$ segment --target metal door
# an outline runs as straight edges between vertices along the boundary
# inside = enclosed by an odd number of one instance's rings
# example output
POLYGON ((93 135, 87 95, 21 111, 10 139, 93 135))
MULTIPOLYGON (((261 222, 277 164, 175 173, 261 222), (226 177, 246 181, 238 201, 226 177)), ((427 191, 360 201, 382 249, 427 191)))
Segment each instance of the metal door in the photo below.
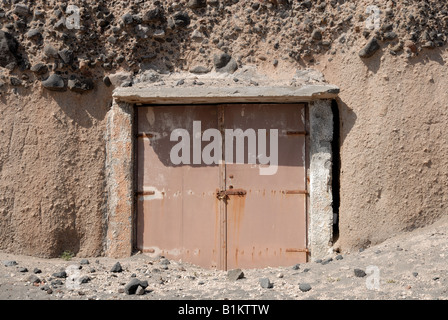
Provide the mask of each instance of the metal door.
MULTIPOLYGON (((233 163, 226 163, 226 181, 227 189, 230 193, 227 198, 227 268, 249 268, 273 266, 287 266, 306 261, 306 188, 305 161, 306 157, 305 140, 305 123, 306 111, 303 105, 260 105, 246 104, 226 107, 224 113, 225 128, 248 130, 253 128, 257 133, 266 128, 268 136, 271 129, 278 130, 278 170, 268 175, 260 175, 260 166, 251 164, 247 156, 243 164, 238 162, 234 155, 233 163)), ((246 156, 251 153, 246 142, 244 146, 246 156)), ((256 154, 260 155, 259 147, 256 154)), ((269 137, 266 143, 269 147, 269 137)))
POLYGON ((170 140, 174 130, 182 129, 188 131, 190 138, 189 146, 193 151, 193 121, 200 121, 202 125, 202 131, 211 128, 217 128, 218 124, 217 108, 213 106, 165 106, 161 107, 144 107, 138 108, 138 133, 137 146, 138 152, 137 167, 137 248, 145 252, 163 255, 169 258, 186 261, 208 268, 223 268, 220 264, 220 218, 219 203, 216 198, 216 189, 219 185, 219 165, 193 165, 193 154, 189 154, 191 164, 173 164, 170 153, 172 149, 178 142, 170 140))
MULTIPOLYGON (((205 267, 225 269, 291 265, 297 263, 306 262, 306 171, 305 166, 306 152, 305 133, 306 109, 304 105, 266 104, 240 104, 215 106, 167 106, 138 108, 138 153, 137 246, 140 250, 190 262, 205 267), (174 129, 184 128, 191 136, 190 147, 193 151, 193 121, 201 121, 201 134, 208 129, 220 129, 222 140, 222 160, 219 164, 207 165, 201 160, 200 164, 187 164, 173 165, 169 154, 176 142, 170 141, 170 136, 174 129), (260 134, 266 134, 266 156, 273 151, 270 145, 271 129, 278 132, 278 167, 275 174, 261 175, 259 162, 260 150, 260 134), (244 160, 236 159, 238 153, 236 141, 225 136, 228 129, 255 132, 256 136, 255 165, 249 158, 248 152, 254 153, 253 146, 249 147, 246 139, 244 145, 244 160), (233 148, 233 161, 226 161, 228 142, 233 148)), ((201 151, 209 142, 200 142, 201 151)), ((194 155, 190 154, 191 163, 194 155)))

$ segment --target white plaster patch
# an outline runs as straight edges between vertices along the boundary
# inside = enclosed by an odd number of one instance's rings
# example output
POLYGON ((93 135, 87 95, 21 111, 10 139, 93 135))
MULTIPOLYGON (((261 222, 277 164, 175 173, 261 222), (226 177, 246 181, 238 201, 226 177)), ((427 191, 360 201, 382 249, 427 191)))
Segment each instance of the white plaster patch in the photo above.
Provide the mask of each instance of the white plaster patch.
POLYGON ((158 247, 144 247, 143 250, 144 251, 146 255, 150 256, 151 258, 155 258, 161 255, 163 255, 167 254, 173 256, 181 256, 183 252, 183 250, 178 248, 167 250, 163 250, 158 247))
POLYGON ((148 111, 146 113, 146 117, 148 121, 148 122, 152 127, 155 123, 155 114, 153 109, 152 108, 148 108, 148 111))

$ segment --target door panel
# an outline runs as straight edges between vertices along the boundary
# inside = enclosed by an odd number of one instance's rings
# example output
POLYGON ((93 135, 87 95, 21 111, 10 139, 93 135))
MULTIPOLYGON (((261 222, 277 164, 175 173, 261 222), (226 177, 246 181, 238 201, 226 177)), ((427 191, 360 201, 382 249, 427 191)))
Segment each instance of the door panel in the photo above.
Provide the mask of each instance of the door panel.
MULTIPOLYGON (((252 128, 257 129, 278 129, 278 171, 272 175, 260 175, 259 165, 255 165, 247 163, 226 163, 226 181, 228 190, 244 190, 246 195, 229 195, 227 202, 227 267, 231 269, 236 267, 243 268, 274 266, 284 266, 306 261, 306 210, 305 149, 305 106, 291 105, 238 105, 225 108, 225 127, 229 128, 246 130, 252 128)), ((247 155, 247 144, 244 149, 247 155)))
MULTIPOLYGON (((193 121, 201 121, 204 130, 211 128, 217 128, 217 111, 215 107, 207 106, 186 107, 182 106, 146 107, 138 108, 138 126, 139 136, 137 144, 138 151, 137 214, 137 247, 145 252, 160 254, 173 259, 181 259, 201 266, 211 268, 220 267, 219 202, 215 195, 219 180, 219 165, 206 166, 200 164, 174 165, 170 157, 171 148, 179 142, 170 140, 171 133, 176 129, 186 129, 190 136, 190 149, 193 150, 193 121)), ((189 162, 193 163, 192 153, 189 162)))

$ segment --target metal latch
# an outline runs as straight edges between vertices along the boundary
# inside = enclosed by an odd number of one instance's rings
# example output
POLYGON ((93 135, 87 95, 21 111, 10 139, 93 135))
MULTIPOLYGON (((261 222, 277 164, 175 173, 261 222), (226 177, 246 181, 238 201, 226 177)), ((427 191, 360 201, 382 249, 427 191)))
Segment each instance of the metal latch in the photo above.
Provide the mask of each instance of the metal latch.
POLYGON ((219 200, 223 200, 229 198, 227 197, 233 195, 238 196, 245 196, 247 193, 247 191, 242 189, 229 189, 231 190, 219 191, 217 193, 217 197, 219 200))

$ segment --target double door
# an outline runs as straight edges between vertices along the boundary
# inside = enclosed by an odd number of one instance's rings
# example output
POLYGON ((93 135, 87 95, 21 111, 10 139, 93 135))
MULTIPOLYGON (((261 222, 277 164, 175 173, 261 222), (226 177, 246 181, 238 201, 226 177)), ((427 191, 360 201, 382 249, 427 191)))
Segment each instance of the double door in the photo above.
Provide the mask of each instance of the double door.
POLYGON ((145 252, 191 263, 207 268, 229 269, 286 266, 307 261, 307 231, 306 134, 306 106, 301 104, 238 104, 234 105, 153 106, 138 107, 137 162, 137 193, 136 242, 137 248, 145 252))

